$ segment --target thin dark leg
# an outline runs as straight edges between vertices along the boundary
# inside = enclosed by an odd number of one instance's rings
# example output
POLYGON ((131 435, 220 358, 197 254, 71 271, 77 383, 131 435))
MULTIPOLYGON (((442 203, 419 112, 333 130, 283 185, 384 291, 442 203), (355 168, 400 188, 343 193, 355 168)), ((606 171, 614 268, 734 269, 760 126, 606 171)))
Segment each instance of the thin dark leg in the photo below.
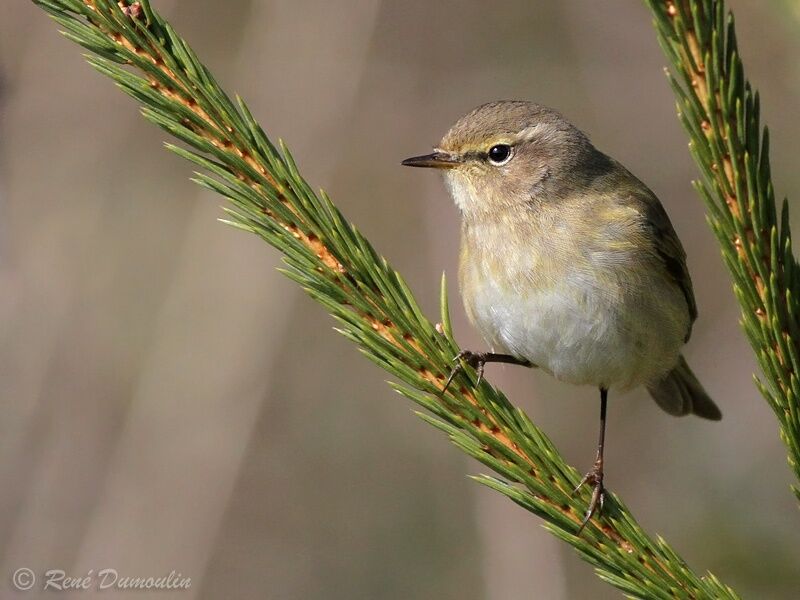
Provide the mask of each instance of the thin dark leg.
POLYGON ((603 507, 605 494, 605 490, 603 484, 603 464, 608 390, 601 387, 600 392, 601 396, 600 419, 600 432, 596 459, 593 467, 584 477, 575 489, 573 493, 575 492, 586 483, 590 483, 593 487, 592 495, 587 510, 578 530, 578 536, 585 526, 596 512, 601 515, 603 507))
POLYGON ((444 394, 455 377, 463 368, 461 361, 467 363, 477 371, 478 376, 476 386, 479 385, 483 377, 485 365, 487 363, 502 363, 518 365, 528 367, 534 366, 530 361, 507 354, 487 352, 482 353, 465 350, 459 353, 454 359, 456 365, 452 370, 440 394, 444 394))

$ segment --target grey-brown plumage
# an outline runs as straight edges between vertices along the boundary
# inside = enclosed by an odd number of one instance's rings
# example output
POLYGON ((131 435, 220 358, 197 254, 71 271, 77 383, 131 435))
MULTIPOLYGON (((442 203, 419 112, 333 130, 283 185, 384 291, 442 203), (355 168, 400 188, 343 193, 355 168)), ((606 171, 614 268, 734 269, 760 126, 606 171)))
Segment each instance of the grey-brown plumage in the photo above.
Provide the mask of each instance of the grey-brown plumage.
MULTIPOLYGON (((697 313, 685 252, 662 205, 650 189, 615 160, 596 149, 585 135, 554 110, 529 102, 500 101, 478 107, 455 124, 431 154, 405 160, 405 165, 443 169, 448 187, 462 216, 462 235, 459 278, 466 314, 493 350, 488 353, 466 353, 465 358, 478 368, 487 361, 534 365, 569 383, 596 385, 601 391, 601 421, 604 429, 607 391, 644 385, 661 408, 673 415, 695 414, 713 420, 721 418, 720 411, 706 393, 680 353, 689 338, 697 313)), ((602 437, 596 465, 586 479, 595 485, 587 520, 602 497, 602 437)))
POLYGON ((662 409, 673 416, 682 416, 691 413, 710 420, 720 420, 722 416, 720 410, 708 395, 686 362, 683 356, 680 355, 678 365, 670 371, 666 377, 654 383, 647 386, 648 391, 662 409))

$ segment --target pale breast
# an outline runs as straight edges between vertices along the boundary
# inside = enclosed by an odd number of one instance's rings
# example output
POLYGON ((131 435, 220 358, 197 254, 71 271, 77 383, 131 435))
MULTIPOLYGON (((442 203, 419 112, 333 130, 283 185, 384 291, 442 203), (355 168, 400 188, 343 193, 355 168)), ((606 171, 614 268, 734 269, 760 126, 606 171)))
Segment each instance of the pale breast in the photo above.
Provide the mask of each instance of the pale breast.
POLYGON ((564 381, 597 386, 627 388, 653 380, 670 370, 676 362, 688 327, 688 313, 683 295, 662 271, 615 250, 613 257, 601 253, 580 254, 569 249, 575 244, 560 243, 556 230, 550 238, 533 243, 529 239, 521 244, 505 235, 502 243, 481 243, 477 250, 474 236, 465 235, 462 247, 460 278, 463 299, 468 317, 492 347, 525 358, 564 381))

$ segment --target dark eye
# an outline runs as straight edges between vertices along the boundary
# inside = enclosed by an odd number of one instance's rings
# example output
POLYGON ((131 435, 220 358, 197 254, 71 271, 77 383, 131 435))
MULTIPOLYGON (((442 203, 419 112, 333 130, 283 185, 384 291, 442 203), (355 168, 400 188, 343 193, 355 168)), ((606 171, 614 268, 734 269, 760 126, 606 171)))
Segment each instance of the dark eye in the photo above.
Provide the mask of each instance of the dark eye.
POLYGON ((490 148, 487 154, 490 162, 495 165, 502 165, 508 162, 512 155, 512 146, 505 144, 497 144, 490 148))

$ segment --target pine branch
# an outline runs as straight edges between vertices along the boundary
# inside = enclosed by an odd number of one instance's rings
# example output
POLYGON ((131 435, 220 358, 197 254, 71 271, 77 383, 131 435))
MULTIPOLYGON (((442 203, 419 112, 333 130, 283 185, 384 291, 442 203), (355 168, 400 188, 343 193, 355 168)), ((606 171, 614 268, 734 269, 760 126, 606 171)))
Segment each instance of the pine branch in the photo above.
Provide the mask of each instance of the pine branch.
POLYGON ((572 496, 580 475, 565 462, 548 438, 501 393, 485 381, 476 386, 476 373, 467 369, 442 396, 443 383, 458 349, 451 331, 444 281, 441 296, 441 325, 434 326, 423 314, 404 281, 343 216, 324 193, 315 194, 301 176, 287 148, 271 142, 241 99, 231 100, 185 42, 145 1, 115 3, 110 0, 34 0, 63 26, 65 35, 91 52, 87 60, 142 105, 143 115, 186 145, 166 147, 202 168, 195 181, 229 199, 227 223, 261 237, 284 254, 285 274, 299 284, 339 321, 339 331, 357 345, 363 354, 403 382, 392 387, 427 411, 419 416, 445 433, 459 448, 494 471, 499 477, 484 475, 475 478, 544 520, 549 531, 575 548, 581 557, 595 566, 598 576, 635 598, 736 598, 735 594, 710 575, 701 578, 662 540, 649 537, 615 495, 608 498, 602 518, 592 521, 579 538, 575 534, 589 498, 588 490, 572 496))
MULTIPOLYGON (((668 75, 678 101, 679 116, 689 135, 691 152, 703 175, 703 180, 694 184, 708 208, 708 220, 720 244, 725 262, 732 276, 735 293, 742 309, 742 323, 766 380, 756 379, 756 384, 777 416, 783 439, 789 450, 788 461, 796 476, 800 480, 800 380, 800 326, 799 322, 800 272, 792 252, 787 200, 783 204, 779 219, 770 172, 768 130, 760 126, 759 97, 746 78, 737 46, 734 19, 722 0, 646 0, 654 15, 660 42, 677 75, 668 75)), ((800 500, 800 488, 793 486, 794 493, 800 500)))

